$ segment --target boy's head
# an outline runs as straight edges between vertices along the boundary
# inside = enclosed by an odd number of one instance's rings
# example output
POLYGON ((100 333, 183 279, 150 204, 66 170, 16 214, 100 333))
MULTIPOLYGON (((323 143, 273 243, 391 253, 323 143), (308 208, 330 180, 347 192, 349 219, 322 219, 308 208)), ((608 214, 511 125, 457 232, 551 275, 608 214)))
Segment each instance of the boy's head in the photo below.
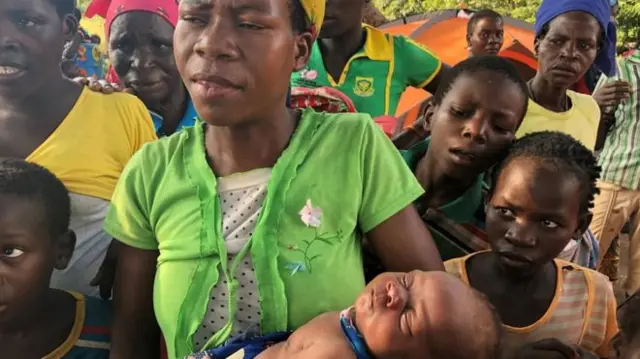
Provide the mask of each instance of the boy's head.
POLYGON ((515 142, 506 159, 496 166, 492 182, 494 185, 487 196, 486 217, 487 233, 494 253, 499 256, 500 262, 514 275, 531 275, 558 255, 571 239, 579 239, 587 229, 591 219, 590 209, 593 205, 594 196, 598 193, 596 182, 600 171, 593 153, 578 141, 566 134, 546 131, 527 135, 515 142))
POLYGON ((64 45, 71 40, 77 29, 77 21, 74 16, 75 2, 71 0, 1 0, 0 5, 0 74, 0 97, 23 98, 43 90, 50 81, 62 78, 60 66, 64 45))
POLYGON ((342 36, 352 33, 357 33, 361 28, 365 10, 365 4, 370 2, 370 0, 326 0, 326 13, 325 20, 322 27, 321 38, 334 38, 342 36))
POLYGON ((455 179, 464 179, 473 178, 488 169, 503 157, 506 151, 515 138, 515 134, 527 111, 528 93, 526 84, 516 69, 508 60, 495 56, 479 56, 469 58, 454 66, 446 75, 434 96, 434 105, 433 114, 428 124, 432 133, 429 150, 434 156, 440 171, 455 179))
POLYGON ((325 6, 325 0, 181 0, 180 5, 180 16, 174 35, 174 52, 178 69, 200 116, 205 121, 214 126, 231 126, 248 124, 276 114, 284 116, 286 109, 285 105, 291 73, 303 69, 308 60, 312 43, 320 28, 325 6))
POLYGON ((635 359, 640 358, 640 292, 636 292, 618 307, 618 320, 620 332, 614 338, 612 342, 613 349, 615 350, 617 359, 635 359))
POLYGON ((52 174, 40 166, 19 160, 5 159, 0 161, 0 325, 15 325, 25 318, 44 296, 49 287, 50 278, 54 269, 65 269, 72 255, 75 243, 75 235, 69 230, 70 210, 70 202, 68 193, 64 185, 52 174))
POLYGON ((484 55, 495 55, 499 53, 502 47, 504 40, 504 25, 502 16, 498 13, 492 10, 482 10, 473 14, 467 24, 467 39, 469 50, 473 56, 484 55))
POLYGON ((444 272, 425 272, 415 271, 410 273, 385 273, 374 279, 365 289, 355 303, 355 324, 366 343, 371 354, 378 359, 408 359, 412 358, 455 359, 471 358, 482 359, 494 359, 499 352, 501 335, 501 324, 490 304, 479 294, 456 278, 444 272))

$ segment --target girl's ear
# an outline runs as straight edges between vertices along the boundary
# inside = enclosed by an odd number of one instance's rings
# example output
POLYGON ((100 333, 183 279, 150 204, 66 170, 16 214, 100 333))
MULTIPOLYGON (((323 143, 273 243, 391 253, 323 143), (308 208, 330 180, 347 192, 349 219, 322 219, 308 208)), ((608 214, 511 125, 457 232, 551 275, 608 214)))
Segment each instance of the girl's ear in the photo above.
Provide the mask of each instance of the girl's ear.
POLYGON ((302 70, 306 67, 310 57, 311 53, 312 46, 314 39, 310 32, 304 32, 296 35, 295 45, 293 50, 294 62, 294 71, 298 71, 302 70))
POLYGON ((589 214, 581 215, 578 222, 578 227, 574 233, 573 235, 573 239, 576 240, 580 240, 584 234, 588 229, 593 217, 592 213, 587 213, 589 214))

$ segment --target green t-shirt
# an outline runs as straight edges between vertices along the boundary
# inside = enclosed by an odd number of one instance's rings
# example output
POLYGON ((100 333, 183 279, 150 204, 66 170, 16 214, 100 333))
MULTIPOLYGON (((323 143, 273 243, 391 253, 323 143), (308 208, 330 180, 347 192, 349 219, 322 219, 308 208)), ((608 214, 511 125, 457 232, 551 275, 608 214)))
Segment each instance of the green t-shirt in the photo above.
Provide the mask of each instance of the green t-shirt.
POLYGON ((348 61, 340 78, 336 80, 329 75, 325 67, 318 43, 314 43, 309 62, 306 69, 293 74, 291 78, 291 86, 312 88, 321 87, 333 87, 341 91, 351 99, 359 112, 368 113, 373 117, 395 114, 401 96, 407 87, 425 88, 438 73, 442 66, 441 62, 436 56, 423 46, 403 36, 394 36, 365 25, 366 39, 363 48, 348 61))
MULTIPOLYGON (((367 233, 414 201, 423 191, 395 148, 367 114, 328 114, 305 110, 290 143, 273 168, 264 203, 253 235, 245 250, 236 257, 242 259, 246 250, 251 255, 260 296, 261 330, 265 333, 295 329, 322 313, 344 309, 352 304, 364 286, 360 233, 367 233), (308 201, 323 211, 319 228, 307 227, 299 214, 308 201)), ((229 297, 229 324, 214 336, 215 346, 221 345, 228 338, 235 315, 238 282, 232 278, 238 263, 226 263, 227 254, 221 229, 222 219, 215 176, 209 166, 205 155, 203 124, 147 145, 133 157, 123 173, 115 191, 105 226, 106 231, 116 239, 135 248, 160 251, 154 289, 155 312, 167 343, 169 358, 181 358, 195 350, 193 336, 205 315, 211 289, 218 281, 226 280, 229 297)))

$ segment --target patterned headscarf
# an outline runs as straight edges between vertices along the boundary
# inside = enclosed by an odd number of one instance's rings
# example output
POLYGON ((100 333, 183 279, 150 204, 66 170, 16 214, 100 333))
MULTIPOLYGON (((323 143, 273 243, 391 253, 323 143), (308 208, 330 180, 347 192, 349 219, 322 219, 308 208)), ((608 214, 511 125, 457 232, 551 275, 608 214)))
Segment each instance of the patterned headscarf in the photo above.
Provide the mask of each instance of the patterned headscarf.
POLYGON ((306 14, 308 19, 311 23, 311 31, 315 40, 320 32, 321 26, 324 19, 326 6, 326 0, 296 0, 300 2, 306 14))

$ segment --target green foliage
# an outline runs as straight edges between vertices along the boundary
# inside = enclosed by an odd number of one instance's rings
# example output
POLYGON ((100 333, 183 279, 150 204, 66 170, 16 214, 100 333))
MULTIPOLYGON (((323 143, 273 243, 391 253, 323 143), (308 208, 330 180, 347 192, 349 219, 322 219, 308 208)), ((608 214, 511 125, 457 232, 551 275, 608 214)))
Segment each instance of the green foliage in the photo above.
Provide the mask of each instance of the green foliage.
MULTIPOLYGON (((468 0, 464 1, 456 0, 374 0, 375 4, 388 19, 395 19, 404 16, 408 16, 430 11, 453 9, 459 8, 462 4, 470 9, 492 9, 504 15, 527 21, 533 23, 537 9, 542 0, 468 0)), ((640 0, 620 0, 620 9, 618 17, 620 31, 618 35, 621 43, 628 41, 635 41, 638 37, 640 26, 640 0)))

